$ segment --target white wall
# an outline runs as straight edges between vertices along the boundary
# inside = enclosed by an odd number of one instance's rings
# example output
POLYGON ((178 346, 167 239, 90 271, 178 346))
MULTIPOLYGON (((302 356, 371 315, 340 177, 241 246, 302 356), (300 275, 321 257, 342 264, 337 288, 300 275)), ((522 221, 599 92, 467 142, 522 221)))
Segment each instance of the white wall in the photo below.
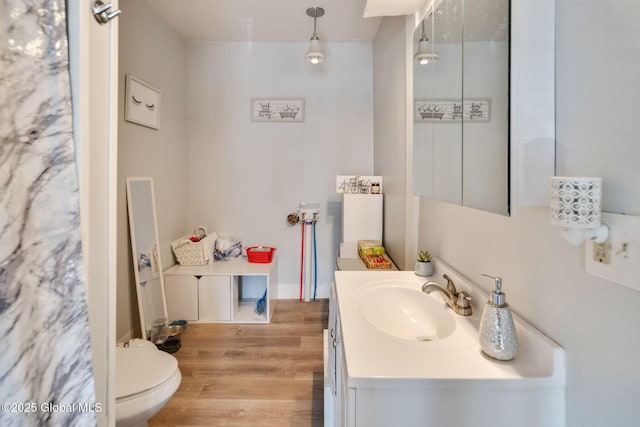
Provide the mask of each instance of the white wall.
POLYGON ((279 266, 279 297, 298 297, 301 228, 287 226, 286 218, 303 201, 320 203, 320 219, 317 226, 319 296, 327 296, 341 237, 341 197, 335 193, 336 175, 354 174, 371 175, 373 171, 372 50, 370 43, 324 44, 327 60, 317 67, 303 61, 308 43, 247 43, 189 42, 188 54, 189 224, 202 225, 219 234, 239 236, 244 245, 270 245, 278 248, 279 266), (306 111, 304 123, 267 123, 250 121, 250 99, 255 97, 304 98, 306 111))
POLYGON ((406 89, 405 60, 406 41, 405 36, 405 17, 385 17, 381 23, 374 42, 374 58, 373 65, 374 87, 374 174, 383 176, 384 208, 384 247, 397 265, 403 268, 407 257, 405 246, 405 225, 406 219, 405 190, 407 186, 406 177, 406 122, 405 93, 406 89))
MULTIPOLYGON (((421 198, 418 245, 426 247, 464 275, 488 291, 491 283, 479 275, 485 273, 502 276, 508 301, 514 310, 564 347, 567 353, 567 426, 637 426, 637 398, 640 394, 640 371, 637 364, 640 342, 637 326, 640 322, 640 292, 589 275, 584 272, 584 246, 574 247, 561 238, 557 229, 549 224, 548 208, 519 208, 515 217, 510 218, 421 198)), ((626 44, 620 41, 621 35, 600 26, 616 24, 611 19, 602 19, 602 4, 595 2, 562 1, 556 5, 558 38, 557 65, 557 142, 558 164, 562 166, 562 173, 567 175, 583 173, 566 158, 572 154, 591 151, 593 145, 606 143, 609 151, 618 151, 619 144, 607 136, 625 134, 626 121, 601 121, 593 104, 599 103, 597 97, 589 94, 629 93, 630 87, 613 73, 602 79, 600 63, 628 54, 617 48, 626 44), (574 56, 573 48, 584 52, 598 52, 598 59, 584 66, 567 59, 574 56), (598 29, 596 38, 603 38, 606 49, 595 49, 589 37, 584 38, 583 22, 592 22, 588 30, 598 29), (572 113, 576 109, 586 114, 579 118, 572 113), (580 81, 580 91, 573 88, 580 81)), ((640 5, 621 0, 606 4, 605 18, 614 10, 618 12, 618 18, 628 24, 624 40, 636 40, 640 34, 640 29, 629 21, 640 12, 640 5)), ((617 165, 626 171, 635 170, 631 183, 639 182, 636 158, 623 156, 617 165)), ((629 199, 626 192, 611 199, 614 204, 629 199)), ((595 166, 608 160, 595 157, 591 161, 595 166)), ((637 54, 633 66, 638 67, 637 54)))
POLYGON ((638 163, 640 152, 637 103, 640 92, 640 45, 637 40, 640 33, 640 22, 637 18, 640 11, 640 3, 633 0, 612 0, 598 6, 596 1, 564 0, 555 2, 559 21, 556 26, 557 36, 557 91, 558 107, 556 111, 559 124, 557 131, 558 146, 557 173, 562 176, 603 176, 603 203, 606 211, 640 215, 640 170, 638 163), (588 43, 584 36, 588 31, 593 35, 588 43), (637 159, 633 163, 627 159, 637 159))
POLYGON ((188 209, 186 102, 186 81, 187 75, 186 42, 160 18, 142 1, 121 2, 119 57, 119 102, 124 106, 124 88, 125 74, 131 74, 161 91, 161 98, 159 131, 124 121, 124 113, 121 107, 119 117, 118 176, 117 275, 117 324, 116 337, 121 338, 135 328, 139 329, 139 320, 135 292, 127 215, 125 178, 129 176, 151 176, 154 181, 161 259, 165 269, 174 262, 168 243, 185 232, 185 226, 188 209))

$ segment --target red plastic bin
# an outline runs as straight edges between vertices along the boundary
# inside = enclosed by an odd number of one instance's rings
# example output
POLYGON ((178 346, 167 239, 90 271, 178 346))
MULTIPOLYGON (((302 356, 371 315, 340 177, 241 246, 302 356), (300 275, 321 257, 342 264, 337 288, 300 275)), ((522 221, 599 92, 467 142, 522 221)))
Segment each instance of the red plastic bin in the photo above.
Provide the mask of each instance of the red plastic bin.
POLYGON ((255 263, 270 263, 272 260, 273 254, 277 249, 273 247, 263 246, 252 246, 246 248, 247 258, 248 256, 248 262, 255 263))

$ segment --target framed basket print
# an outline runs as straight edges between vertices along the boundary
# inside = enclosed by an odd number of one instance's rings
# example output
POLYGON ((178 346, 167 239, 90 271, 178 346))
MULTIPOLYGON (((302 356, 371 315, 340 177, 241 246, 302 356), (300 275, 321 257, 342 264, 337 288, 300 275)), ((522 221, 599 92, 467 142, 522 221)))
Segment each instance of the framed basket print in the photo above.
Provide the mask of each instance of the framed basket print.
POLYGON ((491 100, 488 98, 480 98, 476 99, 467 99, 463 100, 459 99, 416 100, 414 104, 414 122, 419 123, 447 123, 464 121, 468 123, 473 122, 489 122, 491 115, 491 100))
POLYGON ((262 98, 251 98, 251 121, 258 122, 304 122, 305 112, 304 99, 262 98))

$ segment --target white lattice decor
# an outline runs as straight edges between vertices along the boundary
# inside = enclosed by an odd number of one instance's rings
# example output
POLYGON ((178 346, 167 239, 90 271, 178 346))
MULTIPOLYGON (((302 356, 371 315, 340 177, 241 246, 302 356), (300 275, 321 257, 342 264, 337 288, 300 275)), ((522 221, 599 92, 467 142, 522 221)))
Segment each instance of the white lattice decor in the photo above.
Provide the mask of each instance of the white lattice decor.
POLYGON ((600 227, 601 198, 602 190, 602 178, 594 178, 557 177, 552 177, 551 182, 551 220, 554 225, 578 227, 582 228, 600 227))
MULTIPOLYGON (((574 244, 578 244, 587 239, 599 241, 603 238, 603 234, 605 227, 601 227, 602 178, 598 177, 551 177, 551 224, 566 228, 562 235, 574 244), (586 230, 593 233, 585 233, 586 230)), ((603 240, 606 240, 606 233, 603 240)))

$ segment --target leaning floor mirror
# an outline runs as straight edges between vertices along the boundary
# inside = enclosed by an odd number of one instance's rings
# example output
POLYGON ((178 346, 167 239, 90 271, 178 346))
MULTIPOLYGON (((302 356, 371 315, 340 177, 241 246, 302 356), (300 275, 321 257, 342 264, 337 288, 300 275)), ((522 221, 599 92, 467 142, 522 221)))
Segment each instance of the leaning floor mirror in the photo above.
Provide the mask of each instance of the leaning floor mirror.
POLYGON ((126 179, 129 224, 136 292, 143 340, 152 335, 151 331, 155 324, 166 324, 167 318, 167 312, 161 261, 159 250, 154 193, 152 177, 130 177, 126 179))

